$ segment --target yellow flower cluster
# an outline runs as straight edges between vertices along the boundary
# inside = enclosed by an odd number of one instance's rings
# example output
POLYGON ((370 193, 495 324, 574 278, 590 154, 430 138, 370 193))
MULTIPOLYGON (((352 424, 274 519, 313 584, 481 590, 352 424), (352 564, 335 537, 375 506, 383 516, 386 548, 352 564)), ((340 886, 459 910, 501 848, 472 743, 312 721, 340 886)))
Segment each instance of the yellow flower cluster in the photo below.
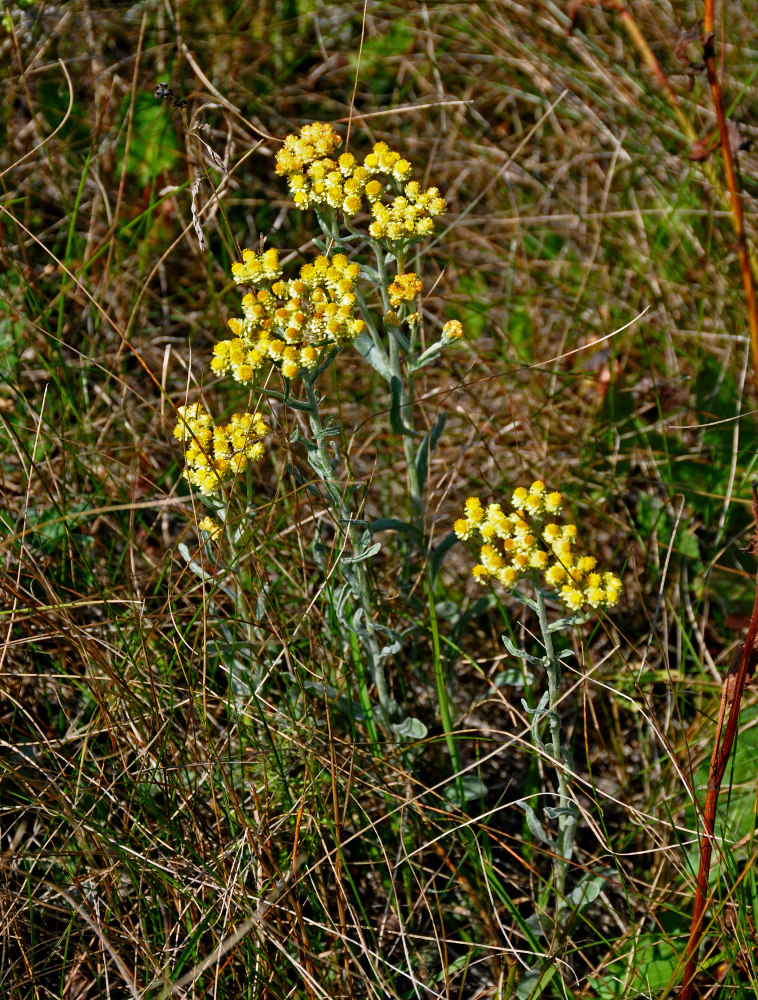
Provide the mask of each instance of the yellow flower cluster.
POLYGON ((228 480, 244 471, 249 462, 258 461, 264 454, 262 438, 270 431, 261 415, 247 413, 233 414, 228 423, 214 427, 211 416, 200 402, 178 408, 179 420, 173 432, 176 439, 185 443, 185 454, 186 466, 182 476, 206 495, 215 492, 228 480))
POLYGON ((420 294, 423 289, 423 285, 421 279, 414 273, 407 273, 405 274, 397 275, 394 280, 388 287, 389 300, 393 309, 397 309, 403 302, 409 302, 413 300, 420 294))
POLYGON ((222 535, 223 529, 211 516, 205 516, 199 523, 198 527, 210 536, 210 540, 215 541, 222 535))
POLYGON ((423 191, 417 182, 411 180, 412 165, 383 142, 377 143, 360 165, 352 153, 346 152, 334 159, 334 155, 342 140, 328 123, 315 123, 303 127, 297 135, 288 135, 276 157, 275 172, 286 177, 295 204, 302 209, 317 205, 330 206, 352 216, 362 210, 365 201, 370 204, 373 218, 369 231, 374 238, 395 242, 422 238, 433 231, 433 218, 444 213, 447 206, 435 186, 423 191), (399 185, 403 193, 386 206, 381 200, 385 193, 397 191, 399 185))
POLYGON ((544 482, 536 481, 528 489, 521 487, 514 492, 512 499, 513 514, 504 514, 500 504, 491 504, 484 508, 480 500, 474 497, 469 498, 465 505, 466 516, 455 522, 454 531, 463 541, 477 536, 484 543, 480 550, 480 563, 473 568, 473 575, 482 582, 491 577, 510 589, 530 570, 539 571, 547 587, 557 589, 561 599, 570 610, 577 611, 586 605, 593 608, 610 607, 618 601, 622 586, 620 579, 610 572, 597 572, 597 559, 593 556, 580 556, 575 551, 577 529, 575 524, 560 525, 544 518, 560 512, 562 505, 561 493, 547 491, 544 482))
POLYGON ((249 250, 243 251, 243 263, 234 263, 232 270, 236 283, 267 286, 242 298, 243 317, 229 319, 229 326, 235 336, 215 344, 211 368, 217 374, 231 373, 238 382, 247 382, 266 361, 274 363, 287 378, 294 378, 302 370, 315 368, 321 347, 328 345, 341 346, 358 336, 366 324, 355 315, 355 283, 359 273, 359 265, 348 261, 346 255, 322 256, 301 268, 298 279, 283 280, 276 249, 257 254, 249 250))
POLYGON ((418 182, 411 181, 404 187, 404 196, 397 196, 388 207, 378 201, 372 203, 371 212, 374 220, 369 226, 369 232, 372 237, 392 243, 422 238, 431 234, 434 228, 434 217, 444 214, 447 206, 435 186, 422 191, 418 182))

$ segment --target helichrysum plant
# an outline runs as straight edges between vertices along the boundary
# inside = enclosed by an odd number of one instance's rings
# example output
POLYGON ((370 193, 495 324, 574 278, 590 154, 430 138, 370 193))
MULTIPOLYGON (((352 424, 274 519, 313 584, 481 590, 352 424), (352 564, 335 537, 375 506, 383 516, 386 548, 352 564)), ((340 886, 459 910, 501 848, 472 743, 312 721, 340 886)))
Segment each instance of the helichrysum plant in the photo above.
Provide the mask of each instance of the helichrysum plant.
POLYGON ((530 805, 523 803, 531 833, 548 845, 553 857, 553 876, 538 904, 544 914, 551 892, 555 895, 554 914, 557 930, 562 927, 568 914, 582 903, 587 886, 581 883, 567 893, 566 879, 574 849, 579 814, 567 780, 573 763, 569 748, 563 745, 558 704, 563 659, 573 651, 556 654, 552 635, 583 622, 592 611, 608 609, 617 603, 623 585, 613 572, 602 570, 595 555, 579 550, 577 525, 557 521, 563 505, 562 493, 548 490, 541 480, 513 491, 509 513, 498 502, 485 505, 475 496, 465 502, 465 516, 455 521, 454 530, 459 539, 478 543, 478 561, 471 572, 480 583, 494 582, 506 588, 512 598, 529 608, 537 615, 544 655, 538 657, 515 645, 507 635, 502 637, 508 651, 525 662, 545 669, 548 687, 534 708, 523 705, 532 718, 532 740, 537 752, 552 763, 556 773, 557 803, 544 811, 549 820, 557 821, 558 838, 549 837, 530 805), (570 614, 551 621, 547 604, 563 605, 570 614), (547 746, 542 742, 541 727, 547 720, 551 737, 547 746))
MULTIPOLYGON (((373 685, 384 732, 394 738, 422 736, 425 728, 416 720, 404 719, 391 698, 384 664, 401 649, 402 636, 377 618, 366 566, 382 544, 373 537, 378 530, 394 530, 424 552, 423 493, 430 457, 445 424, 442 418, 422 437, 414 425, 414 377, 464 334, 459 320, 446 323, 433 343, 425 342, 419 307, 424 285, 420 275, 405 270, 410 249, 434 232, 435 221, 447 208, 436 187, 423 188, 413 177, 412 163, 380 141, 360 162, 350 151, 339 151, 343 140, 329 124, 313 123, 286 137, 276 157, 276 173, 285 178, 297 209, 313 211, 324 238, 314 240, 322 252, 286 276, 276 249, 245 250, 231 268, 235 283, 246 287, 239 314, 229 320, 231 335, 218 340, 210 362, 211 374, 254 386, 265 380, 273 367, 283 377, 283 394, 268 387, 263 392, 306 414, 310 434, 295 429, 291 440, 301 442, 337 528, 339 558, 329 575, 340 582, 333 604, 357 672, 362 703, 373 738, 377 735, 372 719, 369 686, 373 685), (341 430, 321 415, 323 399, 317 382, 343 349, 352 345, 386 383, 391 425, 402 442, 410 520, 394 517, 374 525, 359 516, 362 486, 345 478, 334 443, 341 430)), ((199 525, 208 544, 224 537, 218 519, 228 527, 226 503, 233 480, 248 482, 240 473, 262 456, 267 424, 258 414, 243 414, 216 428, 199 403, 180 408, 175 436, 185 444, 185 478, 200 491, 216 517, 206 516, 199 525)), ((230 544, 247 536, 227 531, 230 544)))

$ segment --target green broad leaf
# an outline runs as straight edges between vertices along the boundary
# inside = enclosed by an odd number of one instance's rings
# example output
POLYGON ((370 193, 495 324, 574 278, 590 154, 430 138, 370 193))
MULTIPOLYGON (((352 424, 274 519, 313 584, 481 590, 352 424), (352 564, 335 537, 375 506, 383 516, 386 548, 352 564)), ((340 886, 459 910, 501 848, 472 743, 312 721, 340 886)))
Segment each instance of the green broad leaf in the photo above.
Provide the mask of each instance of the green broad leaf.
POLYGON ((671 941, 663 932, 638 934, 632 941, 625 941, 623 949, 619 949, 618 958, 604 969, 602 975, 591 981, 592 996, 600 1000, 625 1000, 632 997, 658 997, 681 975, 680 956, 671 941))
MULTIPOLYGON (((127 159, 126 170, 144 187, 160 174, 167 173, 181 160, 181 154, 174 121, 166 106, 155 99, 152 93, 138 92, 134 99, 133 124, 127 159)), ((128 115, 130 95, 122 101, 121 114, 124 119, 128 115)), ((126 147, 125 139, 119 144, 122 157, 126 147)))
POLYGON ((401 723, 392 725, 392 728, 396 735, 404 740, 411 741, 421 740, 426 737, 428 730, 426 726, 418 719, 414 717, 407 717, 401 723))
POLYGON ((488 791, 487 787, 475 774, 466 774, 451 783, 445 790, 445 798, 452 804, 462 808, 469 802, 484 798, 488 791))
POLYGON ((424 488, 428 474, 429 462, 446 424, 448 416, 444 413, 439 413, 431 428, 424 437, 417 451, 415 458, 416 471, 420 490, 424 488))

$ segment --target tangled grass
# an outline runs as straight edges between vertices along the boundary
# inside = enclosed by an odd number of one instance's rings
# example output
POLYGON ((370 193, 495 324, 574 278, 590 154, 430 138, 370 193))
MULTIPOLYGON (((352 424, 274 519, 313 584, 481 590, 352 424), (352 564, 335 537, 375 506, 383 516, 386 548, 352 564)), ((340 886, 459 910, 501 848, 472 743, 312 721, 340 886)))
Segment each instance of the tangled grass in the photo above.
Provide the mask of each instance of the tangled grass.
MULTIPOLYGON (((575 28, 555 2, 387 3, 90 4, 39 1, 6 7, 1 39, 0 255, 2 656, 0 670, 0 994, 9 998, 160 997, 666 997, 681 983, 697 867, 699 814, 722 682, 752 607, 754 558, 743 550, 757 450, 745 301, 718 149, 708 147, 716 124, 706 77, 698 68, 697 3, 574 6, 575 28), (330 122, 361 161, 382 141, 420 167, 419 183, 448 202, 434 235, 408 255, 408 269, 424 277, 418 313, 425 346, 459 322, 465 334, 417 373, 411 416, 419 441, 446 420, 430 451, 422 511, 404 487, 410 466, 385 382, 349 345, 320 380, 319 412, 339 481, 352 485, 356 519, 405 521, 420 532, 389 530, 365 568, 374 622, 401 636, 401 654, 386 660, 386 720, 411 719, 402 738, 390 738, 358 635, 346 631, 336 613, 342 530, 308 454, 313 425, 279 381, 215 381, 208 360, 238 307, 231 266, 264 236, 285 262, 319 254, 313 206, 301 212, 274 166, 281 140, 307 122, 330 122), (537 478, 562 491, 568 512, 624 586, 618 605, 559 635, 562 676, 553 707, 567 755, 557 771, 538 709, 547 681, 542 656, 534 610, 474 581, 466 545, 443 546, 430 575, 428 553, 446 539, 468 496, 492 501, 537 478), (202 398, 220 419, 255 408, 265 388, 272 448, 244 470, 245 499, 233 510, 234 556, 222 563, 205 517, 217 515, 183 481, 175 408, 202 398), (577 834, 557 905, 556 843, 570 799, 577 834), (633 44, 630 22, 646 41, 699 146, 633 44)), ((754 693, 748 688, 718 826, 701 958, 703 989, 755 996, 754 693)), ((743 141, 754 135, 756 31, 750 4, 731 3, 719 31, 727 106, 743 141)), ((758 179, 753 152, 738 152, 748 242, 754 242, 758 179)))

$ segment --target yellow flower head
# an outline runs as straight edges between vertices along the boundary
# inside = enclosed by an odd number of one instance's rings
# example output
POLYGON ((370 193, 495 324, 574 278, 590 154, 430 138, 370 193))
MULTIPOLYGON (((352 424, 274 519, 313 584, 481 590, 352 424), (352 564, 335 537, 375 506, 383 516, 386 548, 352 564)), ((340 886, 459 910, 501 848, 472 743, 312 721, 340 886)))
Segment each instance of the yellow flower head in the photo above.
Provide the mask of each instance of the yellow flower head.
MULTIPOLYGON (((264 454, 263 438, 269 433, 269 429, 260 414, 243 413, 233 414, 228 423, 214 427, 212 419, 200 402, 177 408, 179 419, 173 433, 176 438, 185 443, 185 468, 182 476, 203 493, 209 494, 217 491, 229 481, 233 475, 242 472, 249 462, 258 461, 264 454)), ((199 526, 208 531, 207 519, 199 526)))
POLYGON ((446 322, 442 329, 442 339, 449 341, 458 340, 463 336, 464 330, 463 326, 460 320, 454 319, 446 322))
POLYGON ((394 244, 412 243, 430 234, 434 229, 433 219, 446 211, 446 204, 435 187, 423 190, 417 182, 411 180, 412 168, 410 162, 383 142, 377 143, 361 164, 350 151, 336 155, 342 140, 328 123, 312 123, 301 128, 297 134, 287 136, 276 156, 276 173, 286 177, 295 204, 303 210, 317 204, 339 210, 350 218, 371 205, 373 220, 369 228, 370 234, 377 239, 394 244), (386 196, 393 199, 388 208, 382 201, 386 196))
POLYGON ((423 285, 420 278, 414 273, 408 273, 397 276, 387 289, 391 306, 395 310, 404 302, 409 302, 413 300, 420 294, 423 289, 423 285))
POLYGON ((511 590, 522 576, 528 575, 547 589, 554 590, 569 610, 576 612, 587 606, 595 609, 611 607, 618 601, 622 587, 620 579, 611 573, 600 573, 597 569, 598 561, 595 555, 576 553, 577 529, 575 524, 544 523, 544 517, 558 513, 562 504, 561 493, 548 491, 544 483, 538 479, 528 487, 518 487, 512 494, 513 513, 505 514, 500 504, 494 503, 485 506, 478 497, 469 497, 465 504, 465 517, 455 520, 454 533, 462 540, 477 539, 481 541, 479 560, 473 571, 474 578, 483 583, 492 580, 511 590))
POLYGON ((223 534, 223 528, 211 517, 206 515, 198 524, 199 529, 209 535, 211 540, 215 541, 223 534))
POLYGON ((229 373, 238 381, 247 383, 266 362, 275 363, 286 378, 295 378, 303 369, 310 370, 316 366, 321 349, 328 346, 343 346, 362 332, 365 322, 356 315, 355 283, 360 271, 359 265, 350 262, 344 254, 320 255, 312 262, 303 265, 297 279, 283 280, 277 251, 272 249, 261 253, 243 250, 243 262, 234 264, 232 270, 236 282, 257 287, 257 291, 242 298, 242 316, 228 320, 234 338, 215 344, 211 368, 218 376, 229 373))

